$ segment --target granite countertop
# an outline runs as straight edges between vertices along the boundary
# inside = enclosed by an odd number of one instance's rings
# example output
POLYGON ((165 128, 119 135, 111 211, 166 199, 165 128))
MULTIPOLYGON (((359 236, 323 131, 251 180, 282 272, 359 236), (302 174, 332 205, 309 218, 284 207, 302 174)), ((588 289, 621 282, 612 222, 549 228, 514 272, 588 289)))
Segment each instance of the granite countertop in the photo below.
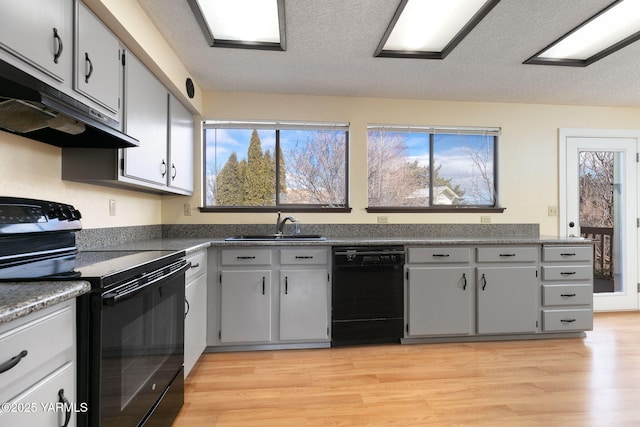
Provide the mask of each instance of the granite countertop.
POLYGON ((8 282, 0 283, 0 323, 8 322, 27 315, 31 313, 79 296, 89 292, 91 288, 89 283, 85 281, 35 281, 31 282, 8 282))

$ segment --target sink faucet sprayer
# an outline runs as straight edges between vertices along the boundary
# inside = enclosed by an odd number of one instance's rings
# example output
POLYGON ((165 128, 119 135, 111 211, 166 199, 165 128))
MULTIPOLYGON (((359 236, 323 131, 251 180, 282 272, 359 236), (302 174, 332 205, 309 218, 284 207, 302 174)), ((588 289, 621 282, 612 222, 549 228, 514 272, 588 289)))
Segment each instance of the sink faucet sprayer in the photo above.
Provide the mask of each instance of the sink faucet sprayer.
POLYGON ((293 223, 297 223, 298 219, 292 216, 287 216, 281 220, 281 213, 279 210, 278 213, 276 225, 276 234, 278 235, 282 235, 283 233, 283 229, 286 222, 289 221, 293 223))

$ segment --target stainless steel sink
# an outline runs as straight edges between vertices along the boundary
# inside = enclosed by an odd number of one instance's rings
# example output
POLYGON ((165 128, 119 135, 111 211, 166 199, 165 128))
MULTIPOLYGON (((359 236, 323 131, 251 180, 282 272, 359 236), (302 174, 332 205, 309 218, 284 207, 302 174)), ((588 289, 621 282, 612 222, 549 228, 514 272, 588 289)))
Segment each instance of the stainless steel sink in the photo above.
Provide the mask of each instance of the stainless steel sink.
POLYGON ((285 235, 273 234, 269 234, 265 235, 242 235, 231 237, 224 239, 227 241, 322 241, 327 239, 321 235, 305 234, 285 235))

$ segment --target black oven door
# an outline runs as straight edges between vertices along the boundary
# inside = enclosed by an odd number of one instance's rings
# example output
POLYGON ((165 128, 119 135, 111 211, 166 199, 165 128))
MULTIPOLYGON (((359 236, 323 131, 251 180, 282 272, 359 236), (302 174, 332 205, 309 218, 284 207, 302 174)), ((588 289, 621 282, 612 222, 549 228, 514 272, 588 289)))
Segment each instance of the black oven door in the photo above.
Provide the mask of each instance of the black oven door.
MULTIPOLYGON (((101 340, 99 364, 99 388, 100 426, 136 426, 141 424, 167 391, 172 381, 181 370, 184 357, 184 300, 185 271, 189 265, 181 259, 172 269, 167 267, 112 289, 101 294, 101 340)), ((179 411, 184 399, 180 394, 180 402, 175 402, 179 411)))

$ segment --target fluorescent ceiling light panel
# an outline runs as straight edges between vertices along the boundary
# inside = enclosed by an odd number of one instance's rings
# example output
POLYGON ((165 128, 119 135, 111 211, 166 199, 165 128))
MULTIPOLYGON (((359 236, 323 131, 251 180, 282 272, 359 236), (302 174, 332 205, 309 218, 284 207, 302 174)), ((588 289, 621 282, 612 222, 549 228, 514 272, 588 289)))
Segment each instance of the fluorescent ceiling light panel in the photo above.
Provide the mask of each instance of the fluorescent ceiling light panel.
POLYGON ((531 64, 581 66, 586 66, 616 51, 640 38, 640 0, 618 0, 559 39, 529 59, 524 63, 531 64))
POLYGON ((402 0, 376 51, 375 56, 386 57, 407 57, 433 59, 444 59, 462 39, 466 36, 500 0, 402 0))
POLYGON ((284 0, 187 0, 210 46, 275 50, 285 50, 284 0))

